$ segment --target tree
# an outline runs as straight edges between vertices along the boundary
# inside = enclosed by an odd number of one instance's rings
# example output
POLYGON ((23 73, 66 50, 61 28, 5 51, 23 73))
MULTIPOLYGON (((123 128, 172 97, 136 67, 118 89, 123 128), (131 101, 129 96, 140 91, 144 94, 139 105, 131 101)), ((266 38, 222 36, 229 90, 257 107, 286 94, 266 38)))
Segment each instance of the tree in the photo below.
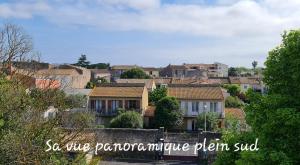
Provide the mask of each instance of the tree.
POLYGON ((300 30, 294 30, 289 32, 285 32, 282 36, 282 44, 269 52, 269 55, 265 63, 266 67, 264 73, 264 77, 263 82, 268 86, 270 94, 279 94, 284 97, 288 97, 291 102, 291 106, 292 105, 298 109, 299 109, 300 105, 300 84, 299 86, 300 78, 300 69, 299 65, 300 58, 299 54, 300 52, 299 47, 300 30))
POLYGON ((86 67, 89 69, 108 69, 110 65, 109 63, 97 63, 95 64, 91 64, 86 67))
POLYGON ((99 77, 96 79, 88 82, 86 86, 87 89, 92 89, 100 84, 107 83, 109 82, 104 78, 102 76, 101 78, 99 77))
POLYGON ((240 86, 233 84, 227 84, 223 86, 226 90, 227 88, 227 92, 232 96, 238 96, 238 95, 241 91, 240 86))
POLYGON ((206 116, 206 130, 209 131, 216 131, 218 127, 218 114, 213 112, 208 112, 206 113, 202 113, 197 116, 196 123, 197 128, 201 128, 201 129, 205 130, 205 114, 206 116))
MULTIPOLYGON (((26 91, 22 85, 15 83, 14 79, 8 80, 2 77, 0 80, 0 122, 1 120, 0 129, 0 164, 68 164, 68 157, 62 151, 52 152, 44 152, 47 147, 45 142, 50 139, 63 145, 73 139, 71 135, 69 140, 63 138, 66 133, 63 129, 60 129, 64 120, 61 116, 62 111, 66 108, 68 108, 65 102, 65 95, 62 91, 49 89, 50 90, 33 90, 30 92, 26 91), (45 119, 41 116, 49 105, 55 106, 58 110, 57 117, 53 118, 45 119)), ((83 118, 77 118, 77 121, 83 121, 83 118)))
POLYGON ((157 88, 150 92, 149 95, 149 102, 153 102, 151 103, 157 104, 158 101, 163 98, 167 96, 167 88, 163 87, 159 87, 161 88, 157 88))
POLYGON ((257 61, 253 61, 252 64, 253 70, 255 73, 256 66, 257 68, 258 62, 257 61))
POLYGON ((79 58, 77 63, 74 64, 74 65, 86 68, 89 66, 90 62, 86 60, 88 59, 87 58, 85 54, 82 54, 79 58))
POLYGON ((234 77, 239 75, 238 70, 236 68, 232 67, 231 66, 228 70, 228 74, 229 76, 233 76, 234 77))
POLYGON ((25 61, 29 56, 33 49, 32 42, 31 38, 26 34, 22 28, 22 27, 12 24, 6 24, 1 28, 0 29, 0 63, 2 62, 4 68, 3 68, 8 75, 12 75, 13 73, 12 66, 14 61, 25 61))
POLYGON ((158 127, 165 127, 165 129, 170 129, 175 128, 182 125, 183 116, 182 112, 179 108, 179 104, 176 98, 167 96, 158 101, 156 105, 155 115, 154 119, 155 121, 155 125, 158 127))
MULTIPOLYGON (((282 37, 282 44, 269 52, 269 55, 265 63, 266 67, 264 74, 264 81, 270 89, 267 95, 262 95, 252 91, 247 92, 247 96, 251 103, 245 107, 246 119, 251 128, 250 134, 259 140, 259 151, 250 153, 245 151, 234 153, 239 156, 230 157, 237 164, 260 164, 264 165, 275 164, 300 164, 300 159, 298 151, 300 147, 299 139, 300 135, 300 88, 298 83, 300 79, 299 71, 300 61, 300 51, 299 47, 300 35, 300 30, 293 30, 295 31, 285 32, 282 37)), ((223 164, 231 164, 229 159, 222 159, 219 155, 216 162, 223 162, 223 164)), ((234 134, 230 136, 236 137, 234 134)))
POLYGON ((117 117, 113 118, 110 123, 110 127, 115 128, 142 128, 143 126, 143 121, 142 117, 139 113, 132 111, 128 111, 126 112, 120 113, 117 117))
POLYGON ((225 107, 228 108, 239 108, 243 106, 244 105, 242 101, 237 97, 230 96, 226 98, 225 103, 225 107))
POLYGON ((122 73, 120 77, 126 79, 147 79, 151 78, 150 76, 145 73, 142 69, 138 68, 134 68, 132 69, 131 69, 122 73))

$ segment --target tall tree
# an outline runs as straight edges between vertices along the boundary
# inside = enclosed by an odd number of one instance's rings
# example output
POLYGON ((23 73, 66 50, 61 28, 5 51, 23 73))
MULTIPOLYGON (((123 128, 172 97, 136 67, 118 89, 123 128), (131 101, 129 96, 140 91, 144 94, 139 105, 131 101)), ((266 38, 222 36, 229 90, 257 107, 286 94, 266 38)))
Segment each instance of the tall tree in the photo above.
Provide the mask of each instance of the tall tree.
MULTIPOLYGON (((251 128, 250 134, 259 139, 259 150, 255 152, 244 151, 233 154, 222 154, 219 156, 216 164, 231 164, 227 156, 232 156, 231 159, 233 159, 236 164, 259 164, 263 165, 280 164, 290 165, 295 164, 300 164, 299 150, 300 146, 299 140, 300 134, 300 89, 299 85, 300 77, 300 30, 294 30, 289 32, 285 32, 282 37, 282 44, 269 52, 269 55, 265 63, 266 67, 265 72, 264 81, 267 85, 269 89, 269 93, 266 95, 261 95, 252 91, 247 92, 247 96, 250 100, 250 104, 246 106, 245 110, 246 114, 246 120, 251 128)), ((238 142, 239 138, 232 141, 234 142, 238 142)), ((231 137, 236 137, 235 135, 231 135, 231 137)))
POLYGON ((180 109, 179 108, 179 104, 176 98, 167 96, 161 99, 160 99, 156 105, 155 115, 154 120, 155 118, 155 125, 158 127, 165 127, 165 129, 170 129, 175 128, 182 125, 183 115, 180 109))
POLYGON ((12 24, 4 24, 4 25, 0 30, 0 62, 2 62, 6 71, 9 75, 13 74, 12 70, 12 66, 14 61, 25 61, 29 56, 33 49, 32 42, 31 38, 24 31, 22 27, 12 24))
POLYGON ((167 96, 167 88, 163 87, 159 87, 161 88, 157 88, 149 93, 149 102, 154 103, 156 105, 159 100, 167 96))
POLYGON ((90 62, 86 60, 88 59, 87 58, 85 54, 82 54, 79 58, 77 63, 75 64, 74 65, 87 68, 89 66, 90 62))
POLYGON ((257 61, 253 61, 252 64, 254 75, 255 73, 256 68, 258 64, 258 62, 257 61))
POLYGON ((234 77, 239 75, 238 70, 234 67, 230 67, 228 70, 228 75, 230 76, 234 76, 234 77))

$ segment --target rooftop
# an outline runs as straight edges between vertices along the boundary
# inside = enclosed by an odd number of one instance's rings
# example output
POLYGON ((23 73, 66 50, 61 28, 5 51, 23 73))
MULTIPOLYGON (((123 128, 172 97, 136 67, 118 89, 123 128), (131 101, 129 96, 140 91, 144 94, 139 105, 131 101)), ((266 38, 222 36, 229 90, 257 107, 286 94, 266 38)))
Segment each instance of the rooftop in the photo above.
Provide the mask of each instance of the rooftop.
POLYGON ((168 88, 168 95, 171 96, 172 96, 178 99, 189 100, 223 100, 224 98, 223 93, 221 87, 214 85, 210 85, 203 84, 199 85, 169 85, 168 88))

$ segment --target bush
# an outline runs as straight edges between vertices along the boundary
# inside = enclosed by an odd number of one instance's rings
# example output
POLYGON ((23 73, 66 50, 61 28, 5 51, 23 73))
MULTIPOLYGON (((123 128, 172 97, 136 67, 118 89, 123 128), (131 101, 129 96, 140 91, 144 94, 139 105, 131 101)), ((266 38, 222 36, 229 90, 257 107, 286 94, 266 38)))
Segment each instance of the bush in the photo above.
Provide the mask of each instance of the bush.
POLYGON ((223 86, 226 90, 227 88, 227 92, 232 96, 238 96, 238 95, 241 91, 240 86, 232 84, 229 85, 229 84, 223 86))
POLYGON ((120 114, 116 117, 111 120, 110 125, 111 128, 142 128, 143 126, 143 120, 140 114, 136 112, 132 111, 128 111, 120 114))
MULTIPOLYGON (((216 131, 218 127, 218 114, 213 112, 207 112, 206 115, 206 130, 209 131, 216 131)), ((197 116, 197 120, 196 124, 197 128, 201 128, 201 129, 205 130, 205 113, 202 113, 197 116)))
POLYGON ((230 96, 226 98, 225 103, 225 107, 228 108, 239 108, 243 106, 245 104, 237 97, 230 96))

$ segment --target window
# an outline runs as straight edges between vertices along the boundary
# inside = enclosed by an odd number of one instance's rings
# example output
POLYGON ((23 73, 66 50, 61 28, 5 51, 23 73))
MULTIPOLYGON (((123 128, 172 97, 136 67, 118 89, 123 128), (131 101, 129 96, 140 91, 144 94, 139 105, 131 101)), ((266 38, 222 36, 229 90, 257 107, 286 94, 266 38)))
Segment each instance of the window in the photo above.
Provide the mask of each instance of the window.
POLYGON ((198 112, 199 110, 199 102, 192 102, 192 112, 198 112))
POLYGON ((217 112, 217 102, 211 102, 210 105, 210 112, 217 112))

